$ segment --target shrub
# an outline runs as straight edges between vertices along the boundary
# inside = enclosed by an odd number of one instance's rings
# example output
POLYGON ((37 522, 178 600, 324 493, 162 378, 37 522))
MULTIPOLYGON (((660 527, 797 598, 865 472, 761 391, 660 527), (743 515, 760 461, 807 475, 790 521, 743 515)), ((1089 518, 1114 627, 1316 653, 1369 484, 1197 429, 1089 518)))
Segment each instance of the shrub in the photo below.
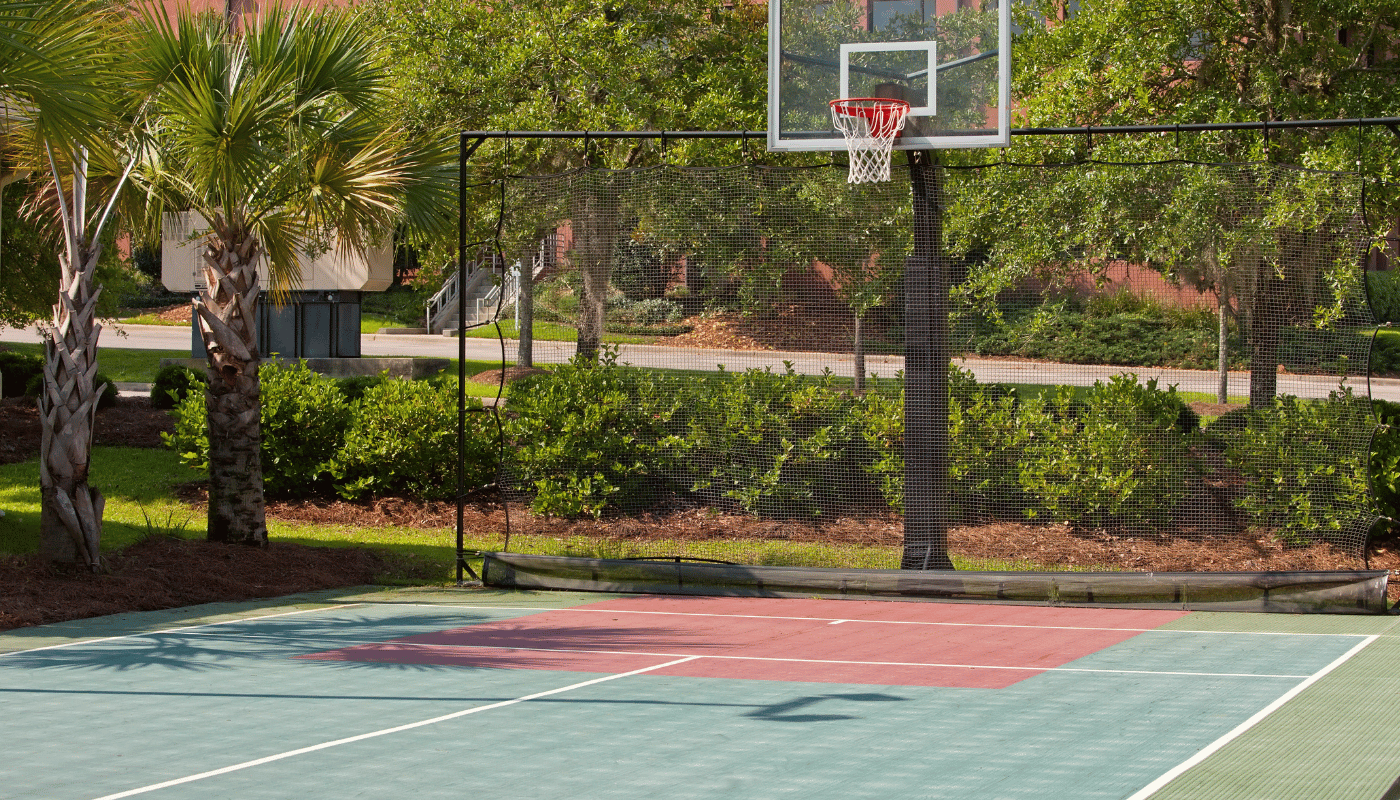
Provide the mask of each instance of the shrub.
POLYGON ((285 368, 275 361, 263 362, 259 370, 261 390, 262 462, 265 490, 269 495, 294 496, 307 495, 323 488, 329 473, 329 462, 335 454, 351 418, 352 408, 333 380, 312 372, 302 361, 285 368))
POLYGON ((174 431, 170 433, 161 432, 162 441, 176 452, 182 463, 191 468, 202 472, 207 471, 209 464, 209 448, 205 394, 200 392, 190 392, 174 406, 172 413, 174 424, 174 431))
POLYGON ((1366 275, 1366 286, 1372 310, 1376 321, 1382 323, 1400 323, 1400 271, 1386 271, 1382 272, 1368 271, 1366 275))
POLYGON ((44 361, 41 356, 0 350, 0 384, 3 384, 3 397, 17 397, 25 395, 30 382, 36 375, 42 376, 44 361))
POLYGON ((1189 440, 1183 433, 1182 402, 1173 388, 1157 390, 1155 379, 1141 386, 1133 374, 1113 376, 1108 383, 1096 382, 1083 406, 1076 405, 1071 387, 1063 387, 1024 404, 1018 418, 1033 433, 1027 440, 1019 475, 1021 486, 1035 496, 1036 507, 1027 508, 1027 516, 1047 515, 1053 520, 1094 527, 1122 527, 1135 530, 1155 530, 1169 524, 1171 512, 1184 495, 1190 463, 1189 440))
MULTIPOLYGON (((269 360, 260 366, 261 404, 262 466, 265 490, 269 495, 296 496, 312 494, 327 488, 330 461, 337 451, 350 419, 351 407, 332 380, 311 372, 303 362, 287 368, 269 360)), ((204 393, 190 392, 174 409, 176 432, 162 437, 180 456, 182 462, 196 469, 207 470, 209 445, 204 393)))
POLYGON ((388 381, 387 372, 381 375, 369 376, 353 376, 335 379, 335 383, 346 399, 352 402, 362 399, 369 389, 388 381))
MULTIPOLYGON (((337 494, 351 500, 368 496, 405 495, 426 499, 448 499, 456 496, 457 442, 457 399, 455 386, 402 379, 385 379, 367 387, 361 400, 355 404, 352 422, 331 465, 337 494)), ((474 398, 468 398, 467 432, 465 449, 466 487, 477 488, 495 480, 497 461, 497 432, 495 422, 474 398)))
POLYGON ((512 383, 509 390, 507 440, 510 446, 506 470, 533 495, 532 508, 536 513, 561 517, 600 516, 607 507, 638 507, 665 477, 664 465, 657 462, 659 440, 665 435, 665 426, 675 409, 675 393, 660 388, 661 381, 645 372, 616 364, 616 349, 604 347, 597 363, 578 358, 543 375, 531 376, 512 383))
MULTIPOLYGON (((1028 503, 1018 479, 1018 464, 1029 432, 1017 417, 1019 400, 1014 391, 999 386, 978 384, 971 373, 950 365, 949 388, 949 477, 953 517, 994 517, 1007 512, 1018 513, 1028 503)), ((861 401, 862 434, 871 452, 863 467, 877 480, 880 492, 890 507, 902 511, 904 498, 904 392, 894 397, 867 392, 861 401)))
POLYGON ((1348 388, 1324 402, 1304 401, 1288 395, 1276 397, 1271 407, 1250 412, 1244 427, 1224 434, 1226 462, 1243 476, 1245 482, 1234 504, 1248 514, 1252 528, 1271 531, 1286 544, 1303 545, 1319 539, 1345 545, 1366 533, 1372 519, 1367 467, 1361 455, 1375 424, 1363 401, 1353 398, 1348 388))
MULTIPOLYGON (((119 394, 114 382, 106 375, 100 372, 94 374, 94 387, 102 387, 102 392, 98 399, 97 406, 99 410, 111 407, 115 404, 119 394)), ((42 392, 44 379, 42 371, 38 374, 32 375, 24 388, 24 395, 37 399, 42 392)))
POLYGON ((1392 529, 1400 524, 1400 404, 1376 400, 1373 407, 1381 427, 1373 434, 1369 463, 1371 484, 1377 510, 1383 516, 1388 517, 1392 529))
POLYGON ((188 394, 197 389, 201 392, 207 387, 207 375, 202 371, 197 371, 183 365, 171 364, 160 368, 154 377, 150 395, 153 406, 158 409, 172 409, 184 400, 188 394))
POLYGON ((670 434, 660 444, 684 488, 712 502, 728 505, 748 513, 774 515, 817 515, 831 509, 867 503, 874 492, 859 465, 867 451, 862 435, 856 398, 834 387, 834 376, 829 373, 817 379, 797 375, 789 364, 783 373, 753 369, 740 373, 725 373, 681 388, 680 408, 671 415, 670 434))

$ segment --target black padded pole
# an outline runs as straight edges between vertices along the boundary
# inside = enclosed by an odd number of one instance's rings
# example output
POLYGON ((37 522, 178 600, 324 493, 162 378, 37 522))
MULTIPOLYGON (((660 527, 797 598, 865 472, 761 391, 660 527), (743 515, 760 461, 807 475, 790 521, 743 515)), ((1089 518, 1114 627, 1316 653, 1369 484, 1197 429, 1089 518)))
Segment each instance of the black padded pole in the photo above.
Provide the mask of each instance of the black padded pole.
POLYGON ((905 460, 903 569, 954 569, 948 554, 949 481, 948 378, 950 359, 949 324, 949 269, 942 242, 943 176, 934 151, 909 151, 908 160, 912 191, 913 251, 905 265, 905 367, 904 450, 905 460))

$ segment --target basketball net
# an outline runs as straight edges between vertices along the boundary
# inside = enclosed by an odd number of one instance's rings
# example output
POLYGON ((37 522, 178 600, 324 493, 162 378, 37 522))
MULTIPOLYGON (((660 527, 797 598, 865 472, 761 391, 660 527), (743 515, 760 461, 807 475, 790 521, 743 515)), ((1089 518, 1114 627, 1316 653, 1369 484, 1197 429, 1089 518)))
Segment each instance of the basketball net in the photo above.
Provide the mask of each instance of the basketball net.
POLYGON ((849 153, 848 183, 884 182, 889 180, 893 142, 899 136, 910 108, 908 103, 900 100, 881 98, 847 98, 829 101, 834 127, 844 135, 849 153))

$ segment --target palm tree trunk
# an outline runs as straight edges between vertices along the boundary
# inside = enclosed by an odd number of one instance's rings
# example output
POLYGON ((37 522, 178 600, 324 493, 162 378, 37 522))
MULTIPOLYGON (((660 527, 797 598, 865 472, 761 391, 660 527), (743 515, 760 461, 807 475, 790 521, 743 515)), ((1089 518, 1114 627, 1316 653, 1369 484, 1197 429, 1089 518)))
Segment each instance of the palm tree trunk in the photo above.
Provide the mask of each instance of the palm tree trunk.
POLYGON ((71 250, 80 262, 75 266, 66 249, 60 256, 61 271, 59 301, 54 307, 54 320, 46 332, 44 382, 40 403, 42 429, 40 465, 41 499, 41 555, 48 560, 83 564, 96 571, 100 564, 99 550, 104 500, 99 490, 88 485, 93 430, 98 400, 104 387, 94 387, 100 326, 95 320, 95 305, 101 290, 92 284, 100 249, 100 244, 71 250))
POLYGON ((211 238, 203 253, 207 286, 193 304, 199 320, 199 330, 209 358, 209 386, 206 398, 210 450, 209 469, 208 536, 210 540, 265 546, 267 541, 261 460, 259 357, 257 346, 257 306, 260 290, 256 267, 260 251, 258 239, 247 232, 229 230, 211 238))

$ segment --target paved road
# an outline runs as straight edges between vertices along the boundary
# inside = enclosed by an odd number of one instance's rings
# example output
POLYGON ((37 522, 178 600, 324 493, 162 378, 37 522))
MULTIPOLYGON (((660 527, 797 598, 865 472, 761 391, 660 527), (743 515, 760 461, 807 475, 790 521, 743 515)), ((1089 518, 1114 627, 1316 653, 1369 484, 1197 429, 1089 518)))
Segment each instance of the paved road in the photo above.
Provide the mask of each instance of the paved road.
MULTIPOLYGON (((718 364, 731 371, 768 367, 781 370, 786 362, 803 374, 820 374, 827 368, 839 375, 850 375, 854 362, 849 354, 680 348, 649 345, 620 345, 619 360, 639 366, 691 369, 715 369, 718 364)), ((1215 394, 1217 375, 1210 371, 1058 364, 999 359, 967 358, 958 362, 983 382, 995 381, 1034 384, 1088 385, 1128 370, 1137 374, 1140 380, 1157 379, 1160 386, 1177 385, 1180 390, 1215 394)), ((443 336, 371 334, 361 338, 363 356, 457 357, 458 341, 443 336)), ((188 350, 191 331, 184 327, 126 325, 103 329, 100 346, 145 349, 188 350)), ((1303 397, 1324 397, 1338 386, 1336 377, 1279 374, 1278 391, 1303 397)), ((573 344, 560 342, 536 342, 534 357, 538 363, 563 363, 573 354, 573 344)), ((866 360, 866 373, 891 378, 904 367, 902 356, 869 356, 866 360)), ((467 339, 467 358, 479 360, 500 359, 501 345, 494 339, 467 339)), ((1400 402, 1400 379, 1372 378, 1369 389, 1373 397, 1400 402)), ((0 341, 38 341, 36 329, 0 328, 0 341)), ((1248 396, 1249 375, 1244 372, 1231 372, 1229 393, 1236 397, 1248 396)), ((1351 379, 1352 390, 1363 395, 1368 391, 1366 380, 1351 379)), ((515 359, 515 342, 507 340, 507 359, 515 359)))

